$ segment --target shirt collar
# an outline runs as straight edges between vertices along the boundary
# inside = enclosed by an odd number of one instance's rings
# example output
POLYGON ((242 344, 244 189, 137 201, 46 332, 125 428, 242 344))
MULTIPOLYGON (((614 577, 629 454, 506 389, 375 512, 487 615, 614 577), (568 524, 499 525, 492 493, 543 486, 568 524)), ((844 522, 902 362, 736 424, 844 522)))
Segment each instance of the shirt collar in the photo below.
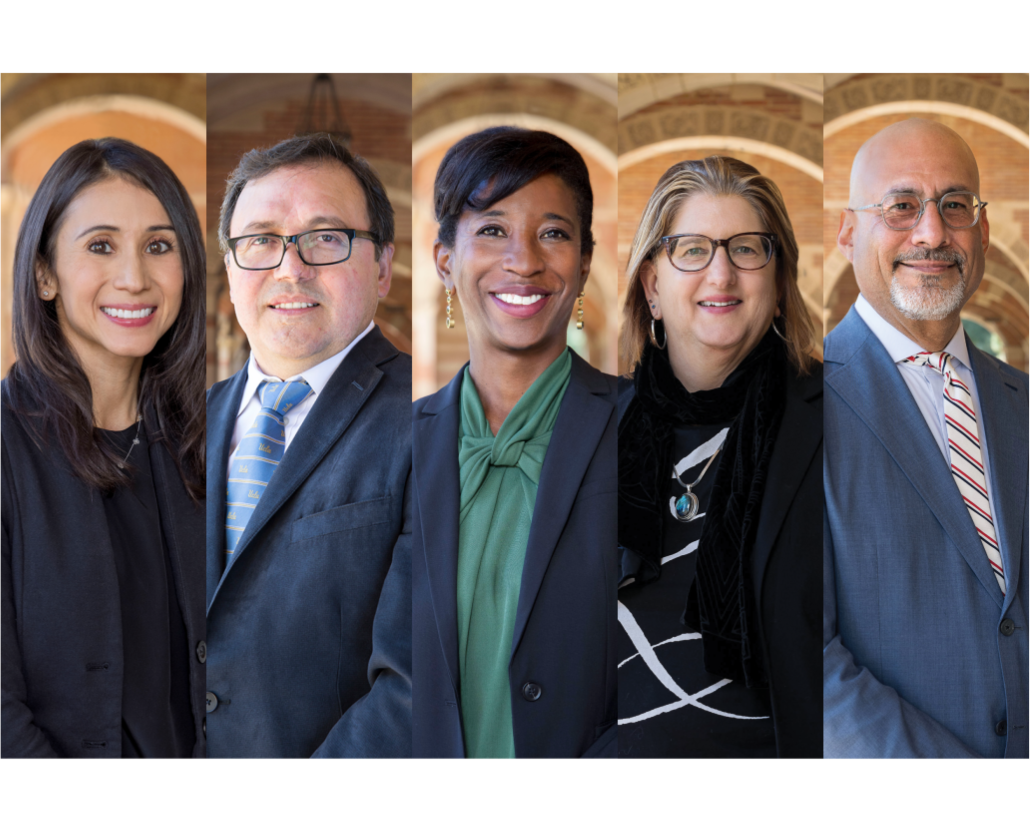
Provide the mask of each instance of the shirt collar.
MULTIPOLYGON (((894 363, 900 363, 911 356, 924 351, 923 347, 913 341, 882 317, 861 293, 854 304, 856 311, 886 349, 894 363)), ((970 368, 968 349, 961 323, 955 334, 943 351, 948 353, 965 367, 970 368)))
POLYGON ((265 373, 258 364, 252 351, 247 366, 247 378, 237 415, 241 414, 256 394, 260 384, 265 381, 294 381, 302 378, 311 388, 313 392, 312 399, 317 397, 325 387, 336 370, 356 344, 375 327, 374 320, 341 351, 299 374, 283 379, 265 373))

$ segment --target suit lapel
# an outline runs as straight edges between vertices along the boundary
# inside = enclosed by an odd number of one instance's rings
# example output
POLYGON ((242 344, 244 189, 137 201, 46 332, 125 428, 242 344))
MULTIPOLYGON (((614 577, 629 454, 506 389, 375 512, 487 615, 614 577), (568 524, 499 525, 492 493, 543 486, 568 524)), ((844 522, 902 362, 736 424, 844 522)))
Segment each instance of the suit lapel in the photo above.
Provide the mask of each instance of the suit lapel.
POLYGON ((1009 604, 1016 594, 1011 588, 1018 586, 1023 522, 1027 512, 1027 467, 1028 453, 1026 389, 1020 390, 1018 382, 1006 382, 996 366, 966 339, 978 395, 990 469, 993 514, 1000 545, 1008 592, 1006 600, 1009 604))
MULTIPOLYGON (((971 519, 954 482, 952 474, 922 415, 887 351, 853 308, 835 331, 841 330, 834 349, 826 355, 825 383, 851 407, 892 457, 934 514, 986 591, 1000 607, 1003 598, 971 519), (839 354, 843 360, 840 364, 830 365, 839 354)), ((903 523, 904 517, 885 517, 885 521, 903 523)), ((876 483, 869 483, 870 492, 875 491, 876 483)))
POLYGON ((772 548, 796 494, 817 450, 821 447, 823 428, 821 411, 809 404, 810 400, 821 392, 821 372, 819 377, 812 376, 799 381, 793 379, 789 382, 785 410, 771 458, 756 533, 752 567, 756 588, 756 600, 760 603, 761 589, 772 548))
MULTIPOLYGON (((308 413, 300 430, 291 443, 252 515, 237 545, 235 557, 221 577, 219 588, 227 576, 247 557, 247 548, 274 515, 307 479, 314 469, 339 439, 374 390, 383 374, 376 363, 397 353, 376 328, 359 342, 338 367, 308 413)), ((218 591, 217 587, 208 605, 213 603, 218 591)), ((221 474, 225 479, 224 465, 221 474)))
POLYGON ((241 399, 247 380, 247 370, 245 366, 221 390, 214 394, 214 403, 209 402, 207 410, 206 468, 207 478, 206 521, 206 538, 207 566, 206 583, 207 603, 209 607, 224 572, 226 564, 225 545, 225 518, 229 448, 241 399))
POLYGON ((573 353, 571 378, 554 427, 541 473, 523 570, 512 643, 512 656, 516 652, 556 545, 567 522, 584 476, 614 410, 614 406, 599 395, 610 392, 599 373, 573 353))
POLYGON ((462 371, 447 385, 429 399, 413 426, 413 471, 415 479, 424 559, 439 638, 456 697, 459 689, 458 638, 456 599, 460 504, 458 458, 458 441, 462 371))

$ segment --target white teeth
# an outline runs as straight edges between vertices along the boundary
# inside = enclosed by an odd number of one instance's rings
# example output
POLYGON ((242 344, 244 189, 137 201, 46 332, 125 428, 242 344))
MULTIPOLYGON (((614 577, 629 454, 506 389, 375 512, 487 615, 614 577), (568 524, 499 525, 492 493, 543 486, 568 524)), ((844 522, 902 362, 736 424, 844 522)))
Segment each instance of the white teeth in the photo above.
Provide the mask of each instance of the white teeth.
POLYGON ((101 307, 101 311, 110 316, 125 319, 139 319, 147 317, 153 314, 157 307, 149 307, 137 310, 127 310, 118 308, 106 307, 101 307))
POLYGON ((295 309, 310 308, 318 305, 314 303, 295 302, 293 303, 274 304, 273 307, 279 309, 295 309))
POLYGON ((496 297, 506 303, 514 305, 532 305, 546 296, 539 294, 525 296, 521 296, 513 294, 506 294, 497 293, 496 297))
POLYGON ((731 306, 738 305, 742 302, 738 300, 726 302, 714 302, 704 301, 700 302, 700 306, 715 307, 726 307, 731 306))

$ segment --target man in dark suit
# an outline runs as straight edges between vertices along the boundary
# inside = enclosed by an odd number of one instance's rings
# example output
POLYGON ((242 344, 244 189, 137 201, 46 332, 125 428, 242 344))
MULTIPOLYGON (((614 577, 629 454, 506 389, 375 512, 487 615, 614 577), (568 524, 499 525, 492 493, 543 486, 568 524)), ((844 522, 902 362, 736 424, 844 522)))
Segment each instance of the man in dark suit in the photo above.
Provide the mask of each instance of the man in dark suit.
POLYGON ((411 747, 411 518, 409 490, 411 467, 411 360, 392 346, 372 322, 377 303, 391 288, 393 211, 378 177, 366 162, 325 134, 291 139, 244 155, 228 182, 218 227, 236 314, 252 350, 246 367, 208 393, 207 590, 208 594, 207 731, 209 757, 409 756, 411 747))
POLYGON ((860 149, 852 169, 849 207, 842 216, 837 244, 853 265, 861 296, 825 343, 824 747, 826 757, 1028 757, 1027 528, 1028 376, 980 351, 964 336, 959 313, 982 281, 989 238, 986 204, 980 202, 977 162, 962 138, 940 123, 911 119, 881 130, 860 149))

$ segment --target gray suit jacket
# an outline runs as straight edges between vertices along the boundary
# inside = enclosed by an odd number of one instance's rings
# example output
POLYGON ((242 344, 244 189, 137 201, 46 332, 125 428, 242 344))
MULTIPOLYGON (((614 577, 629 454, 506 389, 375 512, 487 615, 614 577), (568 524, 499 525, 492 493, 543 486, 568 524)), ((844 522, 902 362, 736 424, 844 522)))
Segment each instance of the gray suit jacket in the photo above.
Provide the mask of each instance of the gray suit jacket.
POLYGON ((995 523, 1009 592, 1003 596, 948 466, 886 349, 853 309, 825 340, 824 747, 826 757, 1028 757, 1028 650, 1027 627, 1028 560, 1027 501, 1028 453, 1028 376, 968 345, 981 407, 989 459, 995 523))
POLYGON ((227 569, 224 551, 226 476, 230 442, 247 371, 211 388, 208 397, 208 458, 207 571, 208 613, 208 755, 222 757, 371 756, 411 756, 411 421, 411 359, 397 351, 376 328, 356 345, 329 380, 285 454, 239 541, 236 557, 227 569))

